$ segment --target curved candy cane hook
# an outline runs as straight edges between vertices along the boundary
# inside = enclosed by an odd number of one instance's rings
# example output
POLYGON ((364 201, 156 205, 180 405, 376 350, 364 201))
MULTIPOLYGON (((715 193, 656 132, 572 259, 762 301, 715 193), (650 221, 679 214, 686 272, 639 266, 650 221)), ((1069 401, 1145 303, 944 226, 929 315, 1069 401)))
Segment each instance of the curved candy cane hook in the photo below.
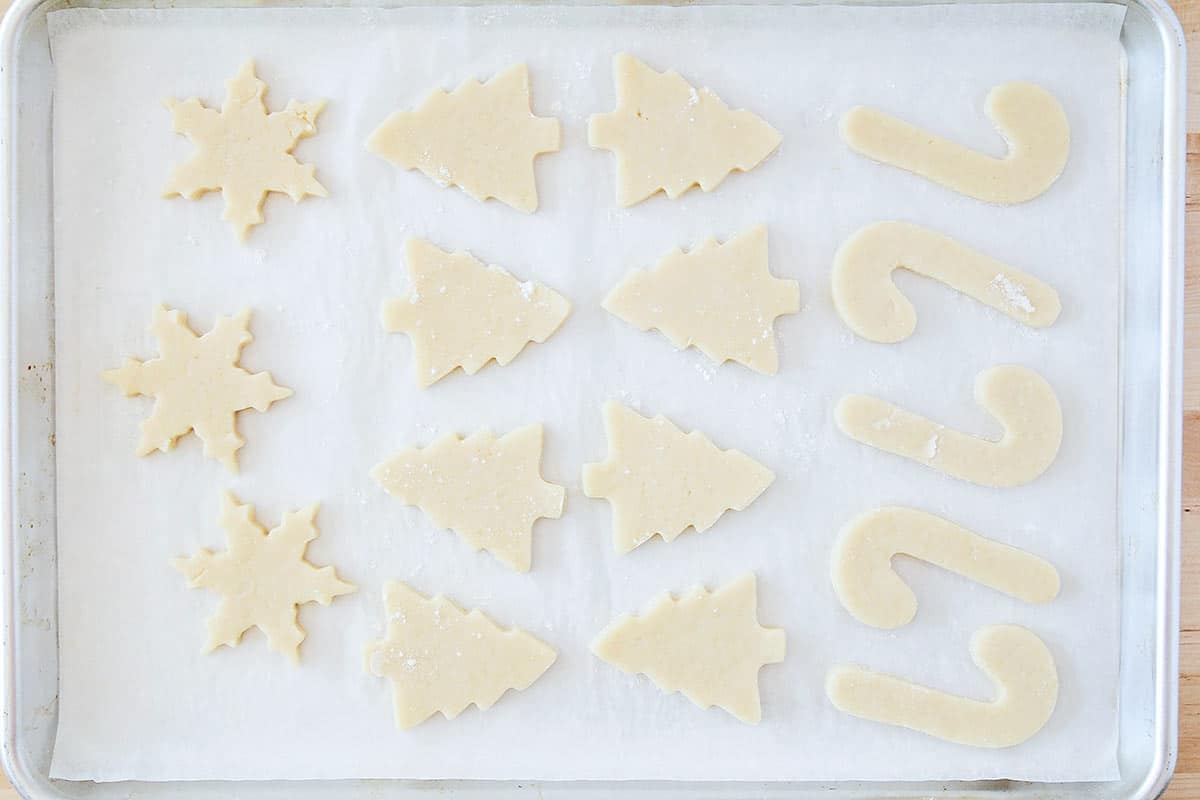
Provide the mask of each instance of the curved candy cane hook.
POLYGON ((1043 727, 1054 711, 1058 693, 1058 677, 1053 657, 1041 639, 1026 629, 1015 625, 993 625, 978 630, 971 639, 971 659, 997 684, 996 699, 990 702, 973 700, 933 689, 890 675, 855 666, 835 665, 826 675, 826 693, 836 708, 853 716, 912 729, 943 740, 977 747, 996 748, 1011 747, 1029 739, 1043 727))
POLYGON ((872 159, 912 172, 953 190, 983 201, 1005 205, 1025 202, 1045 192, 1061 174, 1066 164, 1070 148, 1070 128, 1064 111, 1054 96, 1036 84, 1025 82, 1009 82, 994 87, 987 96, 984 111, 1010 146, 1004 158, 993 158, 939 136, 873 108, 858 106, 843 115, 840 126, 842 137, 853 150, 872 159))
POLYGON ((1027 483, 1046 471, 1056 456, 1062 439, 1062 412, 1053 388, 1036 371, 1018 365, 1000 365, 980 372, 975 381, 975 400, 1004 425, 1005 433, 997 442, 950 429, 875 397, 864 395, 848 395, 840 400, 834 413, 838 427, 851 438, 876 448, 920 462, 951 476, 984 486, 1009 487, 1027 483))
POLYGON ((916 325, 916 314, 912 305, 893 283, 892 274, 896 269, 906 269, 941 282, 1027 325, 1037 328, 1050 326, 1062 310, 1057 292, 1039 279, 965 246, 953 239, 929 229, 910 223, 886 221, 865 226, 845 241, 836 253, 832 277, 832 291, 834 304, 843 321, 858 335, 875 342, 896 343, 911 335, 916 325))
POLYGON ((917 597, 892 567, 892 557, 902 554, 925 561, 1030 603, 1045 603, 1056 598, 1060 585, 1059 575, 1050 563, 1023 550, 988 539, 938 516, 907 507, 884 507, 862 514, 843 528, 834 547, 831 572, 836 592, 843 606, 859 621, 876 628, 893 629, 905 625, 913 619, 917 609, 917 597))

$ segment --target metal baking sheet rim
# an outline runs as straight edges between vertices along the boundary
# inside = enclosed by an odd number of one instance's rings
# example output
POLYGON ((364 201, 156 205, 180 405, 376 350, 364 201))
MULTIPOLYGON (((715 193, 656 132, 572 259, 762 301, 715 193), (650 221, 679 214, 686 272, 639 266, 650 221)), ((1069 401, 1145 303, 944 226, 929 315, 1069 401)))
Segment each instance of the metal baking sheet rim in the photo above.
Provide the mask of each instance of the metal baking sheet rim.
MULTIPOLYGON (((1177 750, 1180 547, 1185 157, 1185 40, 1180 24, 1165 0, 1129 0, 1123 39, 1128 59, 1126 147, 1125 252, 1121 347, 1122 482, 1118 502, 1123 551, 1120 757, 1123 779, 1109 783, 933 782, 778 783, 395 781, 121 783, 99 784, 48 779, 50 735, 39 752, 30 752, 25 731, 33 714, 53 721, 54 708, 27 696, 26 659, 35 628, 43 639, 55 637, 55 620, 25 613, 22 590, 35 576, 36 558, 52 583, 54 555, 26 538, 53 530, 53 490, 35 495, 49 515, 30 513, 28 462, 39 460, 53 477, 53 333, 52 248, 47 234, 30 236, 39 214, 48 228, 50 162, 21 157, 26 136, 20 48, 41 32, 47 12, 69 6, 154 7, 138 0, 77 3, 61 0, 16 0, 0 24, 0 187, 0 291, 6 299, 0 346, 8 387, 0 396, 2 509, 0 518, 0 687, 4 695, 0 760, 18 793, 27 798, 148 796, 201 797, 236 795, 256 798, 341 797, 356 790, 382 797, 437 793, 443 796, 606 798, 618 789, 630 797, 791 798, 825 796, 832 790, 853 796, 924 797, 936 794, 987 796, 1155 798, 1164 791, 1174 771, 1177 750), (30 264, 51 279, 42 301, 44 341, 27 343, 22 331, 31 310, 18 289, 30 264), (1147 261, 1155 271, 1138 277, 1157 292, 1157 309, 1136 307, 1138 292, 1128 290, 1132 270, 1147 261), (1140 456, 1149 456, 1148 486, 1129 489, 1124 476, 1140 456), (1125 523, 1131 513, 1153 520, 1153 539, 1138 541, 1125 523), (1133 406, 1148 393, 1153 393, 1154 424, 1142 426, 1133 406), (20 202, 26 182, 40 178, 41 209, 20 202), (1138 311, 1155 313, 1151 338, 1137 336, 1138 311), (1145 454, 1130 446, 1130 428, 1144 428, 1145 454), (1149 139, 1143 149, 1141 104, 1149 102, 1149 139), (29 421, 23 408, 32 394, 43 419, 29 421), (1148 702, 1131 710, 1126 695, 1140 691, 1148 702), (1152 365, 1137 357, 1142 350, 1155 355, 1152 365), (1141 72, 1143 58, 1150 61, 1147 75, 1141 72)), ((303 0, 263 3, 184 1, 166 5, 329 5, 303 0)), ((386 1, 338 3, 336 5, 396 5, 386 1)))

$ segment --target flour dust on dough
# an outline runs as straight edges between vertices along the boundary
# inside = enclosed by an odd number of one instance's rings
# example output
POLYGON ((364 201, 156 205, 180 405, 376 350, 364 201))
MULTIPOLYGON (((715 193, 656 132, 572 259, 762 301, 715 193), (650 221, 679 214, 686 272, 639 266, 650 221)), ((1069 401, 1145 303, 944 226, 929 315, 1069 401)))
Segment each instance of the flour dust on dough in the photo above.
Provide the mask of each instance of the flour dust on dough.
POLYGON ((841 136, 853 150, 872 159, 919 175, 957 192, 982 201, 1004 205, 1022 203, 1043 194, 1060 176, 1067 163, 1070 147, 1070 127, 1060 102, 1044 88, 1030 82, 1009 82, 994 87, 987 96, 984 111, 1008 144, 1008 154, 1001 158, 994 158, 941 137, 874 108, 859 106, 848 111, 841 119, 841 136))
POLYGON ((501 367, 511 362, 529 342, 542 343, 554 333, 570 313, 571 305, 563 296, 538 282, 520 281, 498 265, 485 265, 466 251, 446 252, 422 238, 409 238, 404 246, 410 286, 403 296, 384 301, 381 320, 386 331, 406 333, 411 339, 416 382, 426 388, 460 367, 469 376, 494 359, 501 367))
POLYGON ((194 431, 203 443, 205 456, 216 459, 233 472, 238 472, 237 452, 245 442, 236 430, 236 413, 251 408, 264 413, 274 402, 291 396, 292 390, 275 384, 269 372, 251 373, 238 365, 241 351, 253 338, 248 330, 250 311, 246 309, 232 317, 219 317, 210 331, 198 337, 188 324, 186 313, 160 305, 153 309, 151 331, 159 343, 160 357, 144 362, 128 357, 120 367, 102 372, 103 379, 118 386, 127 397, 143 395, 156 398, 151 415, 140 424, 140 436, 135 452, 139 456, 172 450, 179 437, 194 431))
POLYGON ((1059 574, 1052 564, 1026 551, 982 536, 941 517, 911 508, 894 506, 875 509, 860 515, 843 527, 834 546, 831 562, 831 573, 836 593, 843 606, 859 621, 876 628, 893 629, 906 625, 917 613, 917 597, 893 567, 892 559, 899 554, 922 560, 1029 603, 1046 603, 1057 597, 1060 585, 1059 574))
POLYGON ((971 657, 996 685, 996 700, 988 701, 969 699, 858 666, 836 665, 826 675, 826 693, 836 708, 860 718, 908 728, 947 741, 980 748, 1008 748, 1024 742, 1040 731, 1051 717, 1057 702, 1059 684, 1055 661, 1043 641, 1029 630, 1015 625, 992 625, 978 630, 971 639, 971 657))
POLYGON ((645 673, 664 693, 680 692, 703 710, 717 705, 745 723, 757 724, 762 718, 758 673, 763 665, 783 662, 786 650, 786 637, 782 629, 765 627, 758 623, 756 578, 750 572, 712 592, 697 585, 676 598, 664 591, 641 614, 618 616, 591 644, 596 656, 628 673, 645 673))
POLYGON ((835 410, 836 423, 843 433, 862 443, 924 464, 953 477, 983 486, 1010 487, 1028 483, 1048 469, 1057 455, 1063 435, 1063 417, 1057 396, 1047 381, 1035 371, 1019 365, 1000 365, 980 372, 975 381, 975 400, 1005 427, 1001 438, 995 441, 960 432, 898 407, 882 399, 865 395, 848 395, 840 400, 835 410))
POLYGON ((174 133, 185 135, 197 148, 188 160, 172 167, 162 196, 195 199, 209 191, 221 191, 225 206, 222 219, 230 221, 238 238, 244 240, 250 228, 263 221, 262 206, 268 192, 285 193, 296 203, 308 196, 327 196, 327 190, 315 179, 315 166, 301 163, 291 154, 299 140, 316 134, 316 120, 327 103, 323 100, 302 103, 291 99, 282 111, 268 113, 264 100, 267 85, 256 76, 254 61, 247 59, 233 79, 226 82, 227 94, 220 112, 206 107, 196 97, 181 102, 173 98, 164 101, 172 116, 174 133))
POLYGON ((706 193, 716 188, 731 171, 750 171, 776 149, 782 140, 780 133, 756 115, 746 110, 732 110, 708 88, 696 89, 673 70, 661 74, 630 54, 618 53, 612 61, 617 102, 615 111, 595 114, 589 118, 588 138, 591 148, 613 151, 617 162, 617 202, 622 208, 637 204, 661 190, 672 200, 697 184, 706 193))
POLYGON ((386 582, 383 595, 387 622, 385 638, 369 643, 363 652, 366 672, 389 680, 393 687, 395 725, 403 729, 412 728, 440 712, 450 721, 473 703, 482 711, 491 708, 508 689, 525 690, 556 661, 556 651, 524 630, 502 628, 477 609, 468 613, 440 594, 428 599, 400 581, 386 582))
POLYGON ((602 304, 605 309, 641 330, 657 329, 680 350, 695 346, 719 365, 730 359, 762 374, 773 375, 778 371, 778 356, 775 342, 774 319, 784 314, 796 313, 800 308, 798 282, 775 278, 769 270, 767 229, 758 224, 721 244, 711 237, 688 252, 673 248, 651 271, 635 270, 611 291, 602 304))
POLYGON ((526 573, 531 565, 533 523, 540 518, 561 517, 566 489, 542 480, 540 467, 543 445, 543 426, 532 423, 498 438, 486 428, 464 438, 450 433, 424 448, 406 448, 372 469, 371 477, 390 494, 406 504, 418 506, 439 527, 452 529, 475 551, 486 550, 511 569, 526 573))
POLYGON ((415 111, 395 111, 368 137, 368 150, 403 169, 417 169, 441 186, 457 186, 479 202, 494 198, 522 212, 533 213, 539 205, 533 164, 538 155, 559 151, 561 135, 558 119, 537 117, 531 111, 528 67, 522 63, 511 66, 482 84, 472 77, 451 92, 435 88, 415 111))
POLYGON ((972 249, 947 236, 914 224, 891 221, 870 224, 850 236, 837 251, 832 276, 832 294, 835 307, 844 322, 858 335, 875 342, 894 343, 910 337, 918 322, 912 303, 897 289, 891 274, 898 269, 906 269, 938 281, 1030 327, 1041 328, 1053 324, 1061 310, 1059 296, 1053 288, 1037 278, 972 249))
POLYGON ((218 554, 204 548, 191 557, 173 559, 171 565, 187 578, 189 587, 210 589, 222 596, 218 610, 208 621, 207 653, 222 645, 236 647, 245 631, 255 626, 267 636, 269 647, 297 662, 305 632, 297 623, 297 606, 312 602, 329 605, 334 597, 355 592, 356 587, 340 579, 332 566, 316 567, 305 559, 307 544, 319 536, 314 522, 318 506, 314 504, 303 510, 283 513, 280 525, 268 533, 255 518, 253 506, 242 504, 228 491, 222 497, 219 523, 226 532, 229 549, 218 554))
POLYGON ((669 543, 690 527, 699 532, 709 529, 726 510, 744 510, 774 481, 774 472, 737 450, 721 450, 699 431, 685 433, 662 415, 650 419, 611 400, 602 408, 609 449, 605 461, 583 465, 582 486, 587 497, 607 499, 613 508, 613 544, 618 553, 625 554, 657 535, 669 543))

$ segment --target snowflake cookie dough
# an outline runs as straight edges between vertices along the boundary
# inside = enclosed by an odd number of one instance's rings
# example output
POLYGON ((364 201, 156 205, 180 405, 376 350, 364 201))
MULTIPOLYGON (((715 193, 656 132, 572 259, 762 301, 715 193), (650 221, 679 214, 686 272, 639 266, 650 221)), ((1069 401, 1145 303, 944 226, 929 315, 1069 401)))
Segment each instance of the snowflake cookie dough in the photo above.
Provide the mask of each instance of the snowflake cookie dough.
POLYGON ((720 244, 712 237, 688 253, 677 248, 668 253, 653 270, 633 272, 609 293, 603 304, 605 309, 641 330, 658 329, 679 349, 695 346, 717 363, 733 360, 763 374, 774 375, 779 368, 773 326, 776 317, 799 311, 798 283, 773 277, 769 272, 767 230, 759 224, 720 244))
POLYGON ((901 341, 911 335, 916 325, 916 314, 912 305, 895 285, 891 274, 897 269, 906 269, 941 282, 1031 327, 1040 328, 1053 324, 1062 309, 1055 289, 1035 277, 969 248, 951 238, 926 228, 909 223, 889 221, 871 224, 859 230, 844 242, 836 254, 832 277, 832 291, 834 304, 843 321, 857 334, 875 342, 892 343, 901 341))
POLYGON ((212 330, 198 338, 189 326, 185 313, 159 306, 154 310, 150 329, 159 342, 160 356, 147 362, 127 358, 121 367, 103 372, 103 379, 120 387, 126 396, 154 396, 155 403, 151 416, 140 424, 141 435, 135 451, 140 457, 156 450, 166 452, 173 448, 179 437, 193 430, 204 444, 204 455, 220 461, 233 472, 238 471, 237 452, 244 444, 235 427, 235 413, 251 408, 264 413, 273 402, 291 396, 291 390, 274 384, 269 372, 250 373, 238 365, 241 349, 253 339, 247 329, 251 311, 245 310, 235 316, 218 318, 212 330))
POLYGON ((558 119, 535 117, 531 112, 528 70, 525 64, 515 64, 482 84, 470 78, 452 92, 435 89, 416 111, 393 112, 370 136, 366 145, 370 151, 402 169, 417 169, 441 186, 458 186, 478 201, 494 198, 527 214, 537 210, 538 202, 533 161, 539 154, 556 152, 560 147, 561 131, 558 119))
POLYGON ((543 480, 539 472, 543 443, 543 427, 533 423, 498 438, 484 429, 464 439, 451 433, 423 449, 406 448, 373 469, 371 475, 380 486, 406 504, 418 506, 439 527, 452 529, 475 551, 485 549, 514 571, 527 572, 531 566, 532 528, 537 519, 561 517, 566 489, 543 480))
POLYGON ((318 536, 314 521, 317 510, 316 503, 301 511, 283 513, 280 525, 267 533, 255 518, 253 506, 240 504, 231 493, 226 492, 222 499, 219 523, 226 531, 229 549, 218 554, 203 548, 196 556, 175 559, 170 563, 186 577, 190 588, 207 588, 221 595, 219 609, 208 621, 209 638, 205 651, 209 652, 222 645, 236 647, 245 631, 256 626, 268 637, 269 647, 297 661, 299 657, 299 646, 306 634, 297 623, 297 606, 314 601, 328 606, 334 597, 355 592, 356 587, 338 578, 333 566, 315 567, 304 558, 307 544, 318 536))
POLYGON ((612 61, 617 101, 616 111, 591 115, 587 137, 592 148, 613 151, 617 160, 617 203, 624 207, 636 204, 661 190, 672 200, 697 184, 705 193, 715 189, 731 171, 751 171, 779 146, 782 138, 779 132, 757 116, 747 110, 732 110, 707 88, 697 90, 673 70, 661 74, 631 55, 619 52, 612 61))
POLYGON ((704 710, 716 705, 745 723, 757 724, 762 718, 757 674, 763 665, 782 662, 785 655, 785 633, 780 629, 763 627, 757 620, 756 578, 751 572, 712 592, 699 585, 682 594, 678 600, 664 591, 640 616, 620 616, 598 635, 590 647, 598 657, 628 673, 645 673, 666 693, 681 692, 692 702, 704 710))
POLYGON ((387 619, 386 637, 368 644, 364 652, 365 668, 371 674, 389 679, 393 687, 395 723, 402 729, 412 728, 439 712, 451 720, 473 703, 482 711, 491 707, 508 689, 525 690, 556 661, 556 651, 527 632, 517 629, 503 629, 477 609, 466 612, 441 595, 428 599, 403 583, 392 581, 384 586, 384 602, 387 619))
POLYGON ((405 244, 405 256, 411 287, 402 297, 385 300, 382 311, 382 324, 387 331, 406 333, 412 340, 417 385, 426 388, 459 367, 469 376, 494 359, 501 367, 511 362, 529 342, 542 343, 556 331, 569 314, 572 306, 563 296, 541 284, 531 281, 521 282, 499 266, 485 265, 466 251, 446 252, 423 239, 411 238, 405 244))
POLYGON ((837 426, 851 438, 879 449, 917 461, 956 478, 989 487, 1010 487, 1028 483, 1043 473, 1055 459, 1062 439, 1063 425, 1061 407, 1053 390, 1043 377, 1031 369, 1015 365, 1000 365, 980 372, 975 381, 975 400, 1000 422, 1005 431, 999 440, 993 441, 951 429, 873 396, 849 395, 840 400, 835 410, 837 426))
POLYGON ((1046 603, 1058 596, 1060 581, 1056 569, 1048 562, 1023 550, 984 537, 938 516, 907 507, 884 507, 862 514, 843 528, 834 547, 831 572, 836 592, 843 606, 859 621, 876 628, 895 629, 913 620, 917 609, 917 597, 892 566, 893 556, 904 555, 928 562, 1009 595, 1030 603, 1046 603))
POLYGON ((185 136, 198 148, 188 160, 172 167, 163 192, 164 197, 181 196, 193 200, 207 192, 220 190, 226 204, 221 218, 231 222, 238 237, 243 240, 250 228, 263 220, 261 209, 268 192, 286 193, 296 203, 307 196, 327 197, 327 191, 314 177, 315 166, 300 163, 291 153, 299 140, 315 134, 317 118, 326 104, 324 100, 302 103, 291 99, 283 111, 269 113, 263 100, 267 85, 255 76, 254 60, 247 60, 233 79, 226 82, 226 98, 219 112, 206 107, 196 98, 181 101, 171 98, 165 102, 172 115, 174 132, 185 136))
POLYGON ((1070 128, 1064 111, 1054 96, 1036 84, 1024 82, 1011 82, 996 86, 988 93, 984 110, 1010 147, 1004 158, 994 158, 940 137, 876 109, 860 106, 853 108, 841 118, 841 136, 853 150, 874 160, 906 170, 973 198, 997 204, 1015 204, 1025 202, 1045 192, 1061 174, 1067 162, 1070 146, 1070 128))
POLYGON ((1007 748, 1022 743, 1038 732, 1047 723, 1056 705, 1059 685, 1054 659, 1043 641, 1027 629, 1013 625, 994 625, 977 630, 971 641, 971 657, 996 685, 996 699, 989 702, 961 697, 857 666, 837 665, 827 673, 826 692, 833 704, 841 711, 861 718, 909 728, 943 740, 981 748, 1007 748))
POLYGON ((737 450, 720 450, 700 431, 685 433, 660 414, 651 420, 611 400, 602 408, 610 452, 605 461, 583 465, 582 486, 587 497, 608 499, 613 509, 613 542, 617 553, 625 554, 657 535, 670 543, 690 526, 700 533, 710 528, 726 510, 745 510, 774 480, 774 472, 737 450))

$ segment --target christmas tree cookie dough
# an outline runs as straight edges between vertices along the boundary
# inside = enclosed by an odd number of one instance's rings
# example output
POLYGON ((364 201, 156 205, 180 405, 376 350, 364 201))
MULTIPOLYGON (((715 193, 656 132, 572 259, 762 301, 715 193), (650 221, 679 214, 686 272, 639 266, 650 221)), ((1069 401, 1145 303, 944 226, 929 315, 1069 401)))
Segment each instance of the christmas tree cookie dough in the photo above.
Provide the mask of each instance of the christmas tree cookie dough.
POLYGON ((1059 296, 1053 288, 1031 275, 965 246, 951 238, 926 228, 908 223, 890 221, 871 224, 859 230, 843 243, 836 255, 832 278, 833 302, 843 321, 857 334, 875 342, 892 343, 904 340, 916 329, 916 314, 912 305, 895 285, 891 274, 897 269, 906 269, 941 282, 1031 327, 1040 328, 1053 324, 1061 310, 1059 296))
POLYGON ((206 653, 222 645, 237 646, 244 631, 256 626, 267 636, 269 647, 297 662, 305 633, 297 623, 297 605, 313 602, 328 606, 334 597, 356 591, 356 587, 339 579, 333 566, 315 567, 304 558, 307 544, 318 536, 314 521, 317 510, 316 503, 301 511, 284 513, 280 525, 267 533, 255 518, 253 506, 240 504, 228 491, 222 499, 219 523, 226 531, 229 549, 218 554, 203 548, 196 556, 175 559, 170 563, 186 577, 190 588, 207 588, 222 596, 218 610, 208 621, 209 636, 206 653))
POLYGON ((738 450, 720 450, 700 431, 685 433, 661 415, 651 419, 610 400, 603 408, 609 451, 606 461, 584 465, 582 476, 583 490, 588 497, 608 499, 613 509, 613 544, 618 553, 625 554, 657 535, 670 542, 690 527, 703 533, 727 510, 743 510, 774 481, 774 473, 738 450))
POLYGON ((617 161, 617 203, 624 207, 636 204, 661 190, 672 200, 697 184, 706 193, 716 188, 730 172, 752 170, 777 148, 782 138, 779 132, 747 110, 732 110, 707 88, 697 90, 675 71, 659 73, 631 55, 620 53, 612 59, 617 101, 616 111, 591 115, 587 137, 592 148, 614 151, 617 161))
POLYGON ((835 410, 836 424, 846 435, 865 444, 924 464, 956 478, 989 487, 1010 487, 1028 483, 1043 473, 1055 459, 1062 439, 1063 425, 1061 407, 1053 390, 1043 377, 1031 369, 1015 365, 1000 365, 979 373, 975 383, 975 400, 1000 422, 1005 431, 999 440, 994 441, 951 429, 873 396, 849 395, 840 400, 835 410))
POLYGON ((641 330, 658 329, 680 350, 695 346, 716 363, 733 360, 763 374, 776 374, 778 362, 773 325, 776 317, 799 311, 799 284, 770 275, 766 226, 757 225, 721 244, 711 237, 688 253, 674 248, 650 271, 635 271, 610 292, 603 304, 605 309, 641 330))
POLYGON ((401 582, 388 582, 383 590, 387 624, 385 638, 369 643, 364 652, 365 668, 371 674, 389 679, 393 687, 395 722, 400 729, 412 728, 439 712, 452 720, 472 703, 482 710, 490 708, 508 689, 525 690, 557 660, 555 650, 522 629, 503 629, 477 609, 468 613, 441 595, 428 599, 401 582))
POLYGON ((984 110, 1010 147, 1004 158, 994 158, 943 138, 876 109, 860 106, 851 109, 841 120, 841 136, 853 150, 874 160, 901 168, 973 198, 997 204, 1015 204, 1025 202, 1045 192, 1060 176, 1067 162, 1070 146, 1070 127, 1062 107, 1054 96, 1038 85, 1026 82, 1011 82, 996 86, 988 93, 984 110))
POLYGON ((513 570, 526 573, 531 566, 532 528, 537 519, 561 517, 566 489, 542 480, 540 469, 544 431, 540 423, 523 427, 498 438, 485 429, 463 439, 451 433, 423 449, 407 448, 373 469, 371 475, 380 486, 406 504, 420 507, 438 527, 453 529, 475 552, 483 548, 513 570))
POLYGON ((827 673, 826 692, 833 704, 841 711, 861 718, 909 728, 943 740, 981 748, 1007 748, 1022 743, 1041 730, 1054 711, 1058 694, 1058 678, 1054 659, 1043 641, 1027 629, 1013 625, 994 625, 977 630, 971 641, 971 657, 997 686, 995 701, 980 701, 962 697, 857 666, 837 665, 827 673))
POLYGON ((907 507, 884 507, 862 514, 842 528, 834 548, 831 571, 836 592, 843 606, 859 621, 874 627, 889 629, 901 627, 912 620, 917 610, 917 597, 892 566, 893 556, 905 555, 928 562, 1029 603, 1046 603, 1058 596, 1060 581, 1056 569, 1048 562, 1026 551, 984 537, 938 516, 907 507))
POLYGON ((385 330, 406 333, 412 340, 416 380, 420 387, 428 387, 459 367, 470 376, 492 360, 505 366, 530 342, 542 343, 557 330, 571 311, 570 303, 560 294, 537 282, 518 280, 502 268, 484 264, 465 251, 445 252, 426 240, 411 238, 406 242, 405 255, 411 287, 402 297, 385 300, 381 316, 385 330))
POLYGON ((743 722, 757 724, 762 718, 757 674, 763 665, 782 662, 785 655, 785 634, 781 629, 763 627, 757 620, 756 576, 749 573, 712 592, 699 585, 682 594, 678 600, 664 592, 640 616, 621 615, 593 640, 592 650, 600 658, 626 672, 647 674, 665 693, 680 692, 704 710, 716 704, 743 722))
POLYGON ((314 177, 315 167, 298 161, 291 153, 299 140, 315 134, 317 118, 325 106, 325 100, 301 103, 291 99, 283 111, 268 113, 264 100, 266 84, 255 76, 254 60, 247 60, 233 79, 226 82, 226 98, 219 112, 206 107, 196 98, 180 101, 168 98, 166 104, 171 113, 175 133, 185 135, 198 148, 188 160, 172 168, 163 191, 163 197, 181 196, 192 200, 210 191, 221 191, 226 206, 221 218, 231 222, 239 239, 244 239, 250 227, 262 222, 262 205, 268 192, 286 193, 296 203, 308 195, 326 197, 327 191, 314 177))
POLYGON ((449 94, 441 89, 434 90, 416 111, 393 112, 371 135, 366 145, 370 151, 402 169, 417 169, 441 186, 458 186, 476 200, 496 199, 527 214, 537 210, 538 200, 533 162, 539 154, 556 152, 560 146, 560 125, 558 119, 537 117, 531 113, 528 69, 525 64, 515 64, 482 84, 470 78, 449 94))
POLYGON ((189 326, 185 313, 159 305, 153 312, 151 330, 159 342, 160 356, 147 362, 127 358, 121 367, 103 372, 103 379, 120 387, 126 396, 154 396, 155 403, 151 416, 140 424, 141 435, 135 451, 139 456, 158 450, 164 452, 173 448, 178 438, 192 430, 204 442, 204 455, 218 460, 234 473, 238 471, 237 452, 244 444, 235 427, 235 413, 251 408, 264 413, 273 402, 291 396, 291 390, 275 384, 268 372, 251 374, 237 364, 242 348, 253 339, 248 330, 250 311, 245 310, 235 316, 218 318, 212 330, 198 338, 189 326))

